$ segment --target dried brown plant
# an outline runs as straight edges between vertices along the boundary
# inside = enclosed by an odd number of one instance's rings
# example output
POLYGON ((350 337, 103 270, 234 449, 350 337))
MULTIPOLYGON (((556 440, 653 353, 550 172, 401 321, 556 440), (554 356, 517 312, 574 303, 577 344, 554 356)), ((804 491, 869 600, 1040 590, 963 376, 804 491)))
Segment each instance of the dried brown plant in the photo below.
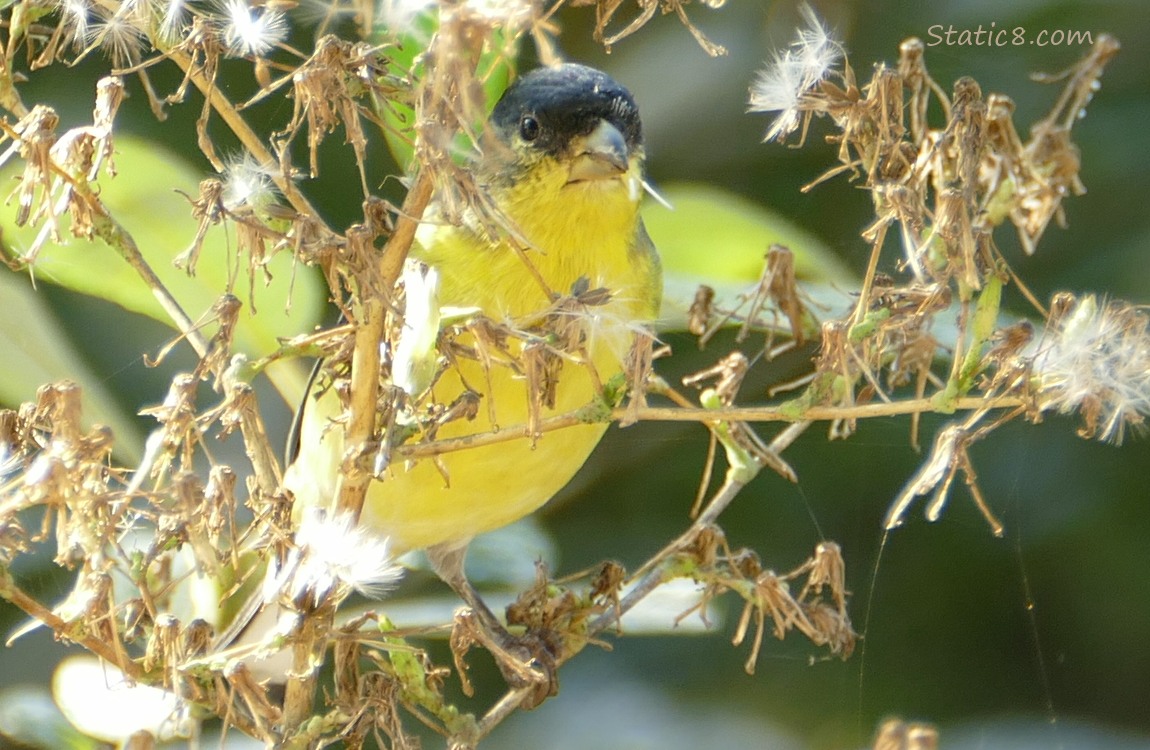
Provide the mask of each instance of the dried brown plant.
MULTIPOLYGON (((433 193, 449 219, 468 208, 495 232, 510 232, 459 154, 483 146, 484 64, 514 57, 518 40, 533 39, 545 58, 552 53, 553 14, 563 2, 446 3, 433 7, 436 28, 412 63, 400 63, 396 36, 374 36, 374 4, 357 0, 333 8, 309 52, 288 46, 282 11, 232 0, 216 9, 98 0, 82 12, 20 0, 5 12, 0 97, 1 163, 20 163, 17 224, 39 227, 36 242, 8 264, 35 272, 39 251, 72 235, 100 240, 137 270, 200 360, 148 414, 157 422, 139 466, 119 467, 108 430, 85 424, 80 389, 67 382, 45 385, 34 402, 0 414, 0 597, 141 685, 160 687, 197 711, 276 746, 418 747, 410 726, 421 722, 443 735, 450 747, 472 747, 524 703, 528 688, 512 689, 480 716, 452 705, 444 684, 456 678, 468 689, 465 655, 474 645, 498 649, 466 611, 437 631, 450 633, 454 670, 431 662, 419 638, 374 615, 336 626, 333 614, 353 585, 333 571, 328 586, 285 579, 278 595, 297 619, 286 637, 294 662, 285 700, 279 702, 245 664, 252 652, 235 653, 200 620, 179 621, 169 601, 197 575, 229 582, 225 596, 251 586, 255 559, 295 559, 303 570, 311 547, 293 535, 280 466, 249 380, 268 362, 304 350, 326 356, 321 381, 340 395, 347 446, 339 508, 357 517, 368 484, 389 462, 423 460, 490 442, 529 440, 590 420, 688 420, 702 422, 712 435, 712 452, 692 525, 632 573, 609 563, 584 576, 554 581, 545 569, 507 612, 508 621, 549 646, 557 667, 596 643, 654 589, 676 577, 695 581, 702 594, 691 614, 728 592, 744 602, 732 640, 751 643, 745 669, 753 672, 766 635, 799 634, 843 659, 855 646, 841 549, 825 540, 809 559, 782 575, 764 566, 755 551, 728 547, 719 516, 764 466, 798 482, 782 453, 814 421, 828 421, 833 437, 848 437, 858 419, 901 414, 967 412, 937 434, 928 460, 891 507, 887 526, 897 526, 916 495, 934 493, 927 515, 937 516, 959 471, 990 524, 1000 530, 965 448, 1011 418, 1039 419, 1049 409, 1081 413, 1084 434, 1117 440, 1148 411, 1150 358, 1144 312, 1088 296, 1057 301, 1040 335, 998 321, 1002 288, 1019 281, 992 240, 996 227, 1010 222, 1031 254, 1066 197, 1083 192, 1071 128, 1119 43, 1107 35, 1066 74, 1063 96, 1024 142, 1013 125, 1011 100, 960 78, 949 97, 928 73, 922 43, 908 39, 896 68, 881 67, 861 86, 835 41, 816 23, 799 42, 814 46, 826 69, 803 75, 785 108, 759 90, 752 107, 783 110, 769 136, 781 139, 821 117, 833 123, 836 165, 815 183, 843 174, 870 192, 876 220, 862 233, 872 253, 852 311, 820 321, 797 283, 789 250, 771 247, 759 282, 731 306, 701 288, 692 311, 692 329, 705 344, 721 324, 739 323, 739 346, 761 331, 761 349, 727 352, 684 384, 701 388, 699 407, 653 373, 658 347, 649 336, 635 344, 624 383, 605 382, 587 362, 588 318, 611 294, 588 286, 555 291, 553 306, 528 320, 497 321, 473 315, 445 322, 438 331, 438 367, 462 358, 516 371, 529 384, 530 422, 463 439, 438 439, 438 428, 491 407, 466 392, 447 404, 390 389, 380 342, 395 342, 405 323, 405 258, 433 193), (259 363, 237 356, 235 278, 198 322, 167 289, 101 199, 97 176, 114 170, 115 116, 130 76, 135 76, 157 115, 200 94, 196 144, 217 170, 188 201, 195 240, 171 256, 192 274, 208 228, 229 225, 253 286, 277 252, 320 269, 347 322, 297 339, 259 363), (23 104, 18 83, 26 71, 86 57, 100 48, 115 68, 98 89, 92 124, 64 130, 50 106, 23 104), (363 219, 346 228, 330 227, 308 201, 300 175, 320 172, 319 144, 341 127, 359 172, 363 219), (806 390, 786 402, 745 404, 740 391, 750 367, 781 350, 818 342, 806 390), (364 162, 373 128, 412 147, 405 200, 393 207, 374 195, 364 162), (12 561, 37 545, 54 545, 55 564, 74 572, 74 591, 56 607, 30 597, 10 572, 12 561), (574 413, 552 414, 557 372, 585 367, 602 399, 574 413), (240 104, 219 86, 221 65, 250 64, 260 91, 240 104), (208 436, 238 431, 249 465, 227 466, 209 455, 208 436), (281 121, 260 131, 247 113, 270 97, 291 97, 281 121), (160 65, 178 67, 182 83, 167 96, 156 93, 147 72, 160 65), (934 318, 958 305, 958 333, 945 346, 931 330, 934 318), (351 13, 365 38, 345 39, 326 31, 337 11, 351 13), (221 124, 242 147, 242 159, 223 159, 212 135, 221 124), (897 234, 898 278, 878 272, 889 234, 897 234), (719 445, 729 466, 718 489, 709 491, 719 445), (1103 347, 1104 364, 1082 364, 1082 346, 1103 347), (788 423, 768 440, 751 423, 788 423), (334 682, 320 685, 323 662, 335 664, 334 682), (942 104, 943 122, 929 122, 931 98, 942 104), (414 113, 404 126, 391 116, 404 107, 414 113), (113 576, 127 581, 127 597, 113 589, 113 576), (34 509, 44 512, 39 528, 27 528, 34 509), (205 405, 201 381, 214 388, 205 405)), ((567 0, 571 6, 595 5, 595 36, 608 48, 635 33, 657 13, 674 14, 711 55, 723 52, 692 24, 685 0, 639 0, 631 21, 613 31, 621 0, 567 0)), ((895 722, 881 728, 874 747, 935 747, 932 728, 895 722)))

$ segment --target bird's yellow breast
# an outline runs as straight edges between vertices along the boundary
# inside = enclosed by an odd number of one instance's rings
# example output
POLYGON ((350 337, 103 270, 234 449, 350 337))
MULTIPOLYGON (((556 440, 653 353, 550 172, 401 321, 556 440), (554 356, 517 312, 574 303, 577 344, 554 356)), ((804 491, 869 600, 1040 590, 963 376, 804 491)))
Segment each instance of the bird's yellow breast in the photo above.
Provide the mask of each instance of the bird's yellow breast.
MULTIPOLYGON (((639 223, 638 208, 641 192, 638 165, 620 179, 566 183, 566 168, 539 165, 511 187, 500 190, 492 197, 506 215, 513 230, 530 244, 523 252, 553 293, 568 294, 576 281, 585 277, 592 287, 611 290, 618 311, 633 320, 648 321, 656 314, 661 287, 656 256, 638 240, 639 223)), ((441 280, 441 304, 479 307, 496 320, 524 317, 544 310, 552 302, 508 241, 487 241, 482 231, 465 223, 462 227, 425 224, 418 235, 420 247, 412 253, 439 269, 441 280)))
MULTIPOLYGON (((498 323, 522 324, 553 304, 547 293, 568 294, 578 279, 586 278, 591 289, 603 287, 613 294, 608 304, 587 308, 587 351, 600 383, 620 371, 636 326, 655 317, 662 287, 657 260, 638 218, 638 163, 624 178, 566 184, 562 169, 535 168, 528 178, 492 196, 527 247, 523 253, 547 285, 546 290, 507 239, 492 240, 472 226, 422 225, 413 254, 438 269, 440 305, 478 309, 498 323)), ((396 552, 442 544, 464 543, 477 534, 506 525, 535 510, 559 490, 582 465, 606 428, 603 424, 584 424, 545 434, 534 441, 521 438, 446 454, 408 466, 395 464, 383 480, 371 483, 361 521, 389 537, 396 552)), ((477 419, 448 422, 437 432, 440 438, 483 433, 528 422, 529 391, 523 376, 504 366, 484 370, 476 360, 461 358, 433 386, 434 401, 450 404, 466 387, 482 394, 477 419)), ((338 407, 330 397, 311 404, 301 432, 301 455, 289 485, 299 499, 300 493, 320 495, 312 501, 325 505, 338 492, 338 461, 343 452, 341 431, 326 428, 338 407)), ((552 414, 571 412, 597 399, 596 379, 587 368, 569 360, 560 371, 552 414)))

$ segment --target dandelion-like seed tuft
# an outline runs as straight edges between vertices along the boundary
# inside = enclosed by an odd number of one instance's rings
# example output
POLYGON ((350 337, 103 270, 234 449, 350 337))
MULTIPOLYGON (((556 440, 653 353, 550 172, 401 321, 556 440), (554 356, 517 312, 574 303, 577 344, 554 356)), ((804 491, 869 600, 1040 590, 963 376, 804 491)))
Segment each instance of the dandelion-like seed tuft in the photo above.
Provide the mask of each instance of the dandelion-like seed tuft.
POLYGON ((381 0, 379 7, 379 21, 387 29, 394 32, 407 33, 412 33, 416 31, 416 19, 434 5, 432 0, 381 0))
POLYGON ((155 7, 160 13, 161 18, 158 31, 160 38, 168 42, 176 42, 181 38, 189 22, 190 12, 190 5, 189 0, 158 0, 155 7))
POLYGON ((91 3, 86 0, 60 0, 59 9, 64 35, 76 50, 82 49, 91 37, 93 21, 91 3))
POLYGON ((775 54, 773 60, 758 75, 749 92, 749 111, 780 112, 767 130, 764 141, 781 140, 798 128, 802 115, 802 99, 805 93, 833 72, 843 55, 842 47, 816 15, 809 5, 804 4, 800 10, 808 28, 799 30, 795 41, 784 51, 775 54))
POLYGON ((402 567, 396 564, 390 552, 388 539, 366 532, 349 513, 332 516, 316 511, 305 516, 295 537, 296 547, 282 574, 276 577, 276 588, 291 585, 289 594, 294 601, 312 599, 317 605, 333 592, 354 590, 370 598, 379 599, 396 584, 402 575, 402 567))
POLYGON ((286 38, 288 31, 287 17, 281 12, 268 8, 252 8, 243 0, 225 0, 221 7, 223 16, 220 20, 220 26, 224 42, 229 55, 240 57, 251 56, 262 56, 286 38))
POLYGON ((1145 313, 1128 303, 1099 300, 1091 294, 1067 303, 1073 307, 1052 322, 1030 351, 1022 354, 1032 373, 1031 384, 1036 387, 1039 408, 1044 411, 1054 409, 1061 413, 1080 412, 1085 422, 1081 435, 1121 444, 1126 425, 1143 426, 1144 417, 1150 414, 1150 333, 1145 313))
POLYGON ((136 7, 134 3, 124 2, 113 12, 97 10, 98 19, 90 24, 88 31, 89 47, 100 47, 111 59, 116 67, 123 67, 133 65, 138 62, 148 42, 146 34, 137 24, 136 16, 136 7))
POLYGON ((276 201, 276 191, 273 180, 274 168, 270 165, 261 164, 246 152, 243 156, 229 160, 224 171, 223 203, 228 210, 235 211, 242 208, 260 211, 276 201))

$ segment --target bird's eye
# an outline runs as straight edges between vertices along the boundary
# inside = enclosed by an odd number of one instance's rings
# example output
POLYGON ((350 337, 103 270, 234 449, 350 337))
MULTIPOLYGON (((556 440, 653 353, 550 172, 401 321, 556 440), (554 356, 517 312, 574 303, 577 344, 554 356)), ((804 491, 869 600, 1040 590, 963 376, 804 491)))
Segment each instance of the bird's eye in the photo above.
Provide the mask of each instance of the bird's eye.
POLYGON ((524 141, 532 141, 539 137, 541 126, 537 119, 529 115, 526 115, 521 118, 519 126, 520 135, 524 141))

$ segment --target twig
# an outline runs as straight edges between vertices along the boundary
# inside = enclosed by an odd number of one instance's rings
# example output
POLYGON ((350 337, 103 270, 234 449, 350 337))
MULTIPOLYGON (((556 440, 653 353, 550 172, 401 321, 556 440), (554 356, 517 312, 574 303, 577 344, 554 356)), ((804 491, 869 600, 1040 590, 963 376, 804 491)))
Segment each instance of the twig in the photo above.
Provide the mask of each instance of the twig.
POLYGON ((525 699, 535 690, 532 686, 509 689, 499 701, 486 712, 478 724, 477 739, 481 739, 488 735, 492 730, 521 707, 525 699))
MULTIPOLYGON (((795 414, 793 410, 784 407, 766 406, 727 407, 714 410, 700 408, 660 407, 643 407, 638 410, 638 419, 649 421, 716 421, 770 422, 789 421, 827 421, 841 419, 869 418, 933 412, 938 410, 928 397, 898 401, 846 406, 814 406, 795 414)), ((960 398, 949 404, 956 411, 1012 408, 1024 405, 1023 399, 1015 396, 998 396, 993 398, 967 397, 960 398)))
POLYGON ((92 193, 87 185, 77 182, 74 186, 87 203, 93 215, 92 223, 98 236, 121 255, 137 273, 148 287, 161 306, 201 358, 205 357, 209 350, 209 344, 191 319, 171 294, 141 253, 134 239, 105 209, 101 201, 92 193))
MULTIPOLYGON (((376 430, 380 361, 379 343, 385 335, 385 293, 394 287, 414 237, 415 230, 432 195, 431 179, 422 173, 406 197, 397 227, 383 250, 377 276, 360 279, 356 295, 360 303, 355 330, 355 347, 352 355, 350 419, 345 434, 345 464, 342 473, 343 478, 336 507, 338 513, 347 513, 358 520, 373 475, 359 466, 346 464, 348 456, 354 462, 367 451, 376 430)), ((310 715, 317 684, 318 670, 317 660, 321 661, 331 630, 333 612, 330 606, 304 616, 293 651, 293 676, 289 682, 285 702, 285 737, 297 733, 310 715)))
MULTIPOLYGON (((360 301, 360 317, 355 328, 355 348, 352 356, 350 417, 345 434, 346 455, 355 456, 365 454, 375 432, 378 400, 380 359, 379 346, 385 335, 385 311, 383 294, 394 287, 414 238, 415 231, 432 194, 433 182, 425 171, 419 175, 406 197, 394 232, 385 246, 379 264, 379 286, 373 289, 362 283, 357 295, 360 301)), ((346 471, 346 465, 337 508, 357 519, 361 511, 366 491, 372 477, 369 471, 346 471)))
MULTIPOLYGON (((636 415, 640 421, 708 422, 723 421, 761 422, 791 422, 797 425, 811 422, 937 412, 929 397, 899 401, 849 406, 825 406, 811 407, 797 416, 788 408, 777 406, 752 406, 728 407, 714 410, 695 407, 640 407, 635 411, 630 406, 614 409, 612 419, 619 419, 626 415, 636 415)), ((406 459, 426 458, 527 437, 533 434, 554 431, 586 422, 582 409, 542 419, 533 429, 527 424, 502 426, 499 430, 400 446, 394 449, 395 455, 406 459)), ((957 400, 953 405, 956 411, 1015 408, 1024 404, 1021 398, 1009 396, 998 396, 990 399, 966 397, 957 400)))
POLYGON ((417 177, 408 192, 402 210, 397 219, 394 231, 383 249, 379 267, 380 276, 385 289, 390 289, 398 279, 424 212, 433 195, 434 183, 429 171, 422 171, 417 177))
POLYGON ((334 607, 322 606, 316 610, 308 612, 303 618, 292 645, 293 667, 286 684, 283 719, 283 737, 287 747, 308 747, 300 744, 298 735, 312 716, 316 690, 323 654, 326 649, 326 644, 333 627, 334 607))
POLYGON ((498 431, 492 431, 399 446, 394 449, 394 454, 405 459, 427 458, 447 453, 475 448, 527 437, 532 437, 539 433, 549 432, 585 423, 578 411, 543 418, 533 426, 526 423, 500 427, 498 431))

